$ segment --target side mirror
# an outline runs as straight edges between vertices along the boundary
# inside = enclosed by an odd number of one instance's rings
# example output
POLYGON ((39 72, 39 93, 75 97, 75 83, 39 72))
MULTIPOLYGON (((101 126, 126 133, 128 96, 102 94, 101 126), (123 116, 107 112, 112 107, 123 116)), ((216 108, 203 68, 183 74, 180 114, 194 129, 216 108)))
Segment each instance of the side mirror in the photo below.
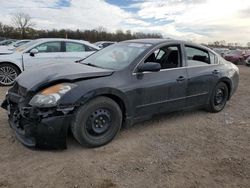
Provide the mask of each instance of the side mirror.
POLYGON ((137 72, 145 72, 147 71, 152 72, 156 72, 160 71, 161 67, 162 66, 158 63, 151 62, 147 62, 147 63, 142 64, 144 65, 139 66, 137 70, 139 71, 137 72))
POLYGON ((30 52, 30 56, 33 56, 31 57, 35 56, 36 53, 37 55, 38 51, 36 48, 33 48, 30 52))
POLYGON ((101 44, 97 46, 102 49, 103 47, 103 45, 101 44))

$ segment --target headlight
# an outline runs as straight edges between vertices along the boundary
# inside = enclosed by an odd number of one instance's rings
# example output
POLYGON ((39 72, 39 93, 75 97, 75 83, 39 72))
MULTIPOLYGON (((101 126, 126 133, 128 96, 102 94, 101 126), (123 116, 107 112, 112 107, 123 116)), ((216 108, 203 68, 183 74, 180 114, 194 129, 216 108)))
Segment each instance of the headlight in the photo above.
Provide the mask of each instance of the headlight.
POLYGON ((68 92, 73 88, 77 86, 75 84, 67 83, 61 83, 63 84, 58 84, 45 89, 41 91, 34 96, 29 103, 30 105, 40 107, 52 107, 56 106, 58 101, 60 100, 62 96, 68 92))

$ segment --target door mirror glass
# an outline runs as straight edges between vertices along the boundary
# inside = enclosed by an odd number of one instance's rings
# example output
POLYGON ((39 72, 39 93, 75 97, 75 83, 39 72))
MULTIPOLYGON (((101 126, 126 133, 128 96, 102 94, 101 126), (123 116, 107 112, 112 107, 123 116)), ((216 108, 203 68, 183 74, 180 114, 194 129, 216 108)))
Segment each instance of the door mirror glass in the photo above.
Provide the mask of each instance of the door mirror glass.
POLYGON ((148 63, 145 63, 138 67, 138 72, 145 72, 147 71, 152 72, 156 72, 160 71, 161 67, 162 66, 158 63, 150 62, 146 62, 148 63))
POLYGON ((38 53, 38 50, 35 48, 30 51, 30 56, 33 56, 38 53))

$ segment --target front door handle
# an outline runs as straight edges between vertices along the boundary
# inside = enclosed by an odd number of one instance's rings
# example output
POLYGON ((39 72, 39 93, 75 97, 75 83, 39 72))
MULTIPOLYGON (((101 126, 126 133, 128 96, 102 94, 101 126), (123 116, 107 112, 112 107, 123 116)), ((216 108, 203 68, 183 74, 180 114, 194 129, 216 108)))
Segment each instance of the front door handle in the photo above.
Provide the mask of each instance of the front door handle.
POLYGON ((186 79, 182 76, 179 76, 176 80, 178 81, 176 82, 181 82, 185 80, 186 79))
POLYGON ((221 71, 215 70, 211 73, 216 74, 217 74, 221 71))

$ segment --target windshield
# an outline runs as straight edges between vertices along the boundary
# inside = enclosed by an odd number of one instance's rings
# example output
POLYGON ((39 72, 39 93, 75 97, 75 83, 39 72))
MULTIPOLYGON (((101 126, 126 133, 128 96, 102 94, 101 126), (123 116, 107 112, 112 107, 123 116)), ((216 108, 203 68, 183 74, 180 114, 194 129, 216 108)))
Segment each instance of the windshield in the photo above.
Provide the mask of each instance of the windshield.
POLYGON ((81 62, 81 63, 86 64, 90 64, 97 67, 108 69, 119 70, 126 67, 127 66, 137 57, 144 51, 149 47, 151 46, 151 44, 131 43, 118 43, 113 45, 112 45, 102 50, 97 52, 81 62))
POLYGON ((20 52, 24 51, 25 49, 30 47, 37 43, 37 41, 35 40, 33 41, 31 41, 24 44, 16 48, 15 47, 15 51, 20 52))

